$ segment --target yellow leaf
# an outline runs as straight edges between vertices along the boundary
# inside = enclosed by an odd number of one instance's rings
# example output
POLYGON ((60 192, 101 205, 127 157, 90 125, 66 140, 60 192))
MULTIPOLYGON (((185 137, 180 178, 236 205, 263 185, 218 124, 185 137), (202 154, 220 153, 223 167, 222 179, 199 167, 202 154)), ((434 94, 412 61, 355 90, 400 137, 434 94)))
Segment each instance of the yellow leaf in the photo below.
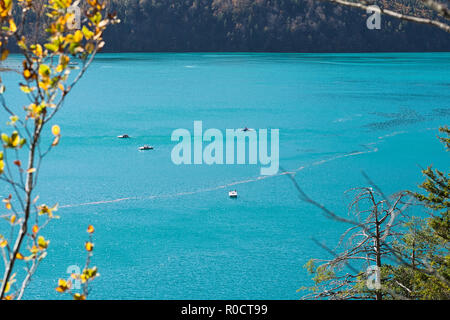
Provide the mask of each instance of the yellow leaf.
POLYGON ((87 40, 91 39, 93 37, 94 33, 91 31, 85 26, 83 26, 82 31, 83 34, 87 40))
POLYGON ((94 233, 95 230, 93 226, 91 225, 89 225, 87 231, 87 232, 91 234, 94 233))
POLYGON ((71 281, 67 281, 63 279, 59 279, 58 282, 58 286, 55 290, 61 293, 62 293, 70 289, 71 287, 71 281))
POLYGON ((29 79, 31 77, 31 73, 30 70, 26 69, 25 71, 24 69, 23 75, 25 79, 29 79))
POLYGON ((86 242, 85 247, 88 252, 91 252, 92 251, 94 247, 93 243, 89 242, 86 242))
POLYGON ((79 30, 78 29, 75 33, 73 38, 74 42, 79 43, 83 38, 83 33, 79 30))
POLYGON ((11 143, 12 147, 17 147, 19 145, 20 141, 20 137, 17 132, 14 132, 11 137, 11 143))
POLYGON ((6 60, 6 58, 7 58, 9 54, 9 50, 7 49, 3 50, 3 51, 0 58, 1 61, 6 60))
POLYGON ((27 86, 21 85, 20 87, 23 92, 26 93, 30 93, 32 90, 27 86))
POLYGON ((39 74, 43 77, 45 78, 50 76, 51 72, 51 70, 49 66, 45 64, 41 64, 39 67, 39 74))
POLYGON ((43 50, 41 45, 39 43, 38 45, 37 43, 36 48, 33 52, 36 56, 41 57, 43 53, 43 50))
POLYGON ((31 168, 27 170, 27 173, 34 173, 36 170, 36 168, 31 168))
POLYGON ((39 248, 44 249, 46 249, 48 246, 50 241, 46 241, 44 237, 40 236, 38 239, 38 244, 39 248))
POLYGON ((9 20, 10 30, 11 32, 15 32, 17 31, 17 27, 13 19, 12 18, 9 20))
POLYGON ((58 282, 58 286, 67 286, 68 284, 68 282, 67 281, 63 279, 59 279, 58 282))
POLYGON ((73 295, 74 300, 86 300, 86 299, 85 295, 77 293, 73 295))
POLYGON ((52 132, 54 136, 59 136, 60 134, 60 127, 58 125, 54 125, 52 128, 52 132))

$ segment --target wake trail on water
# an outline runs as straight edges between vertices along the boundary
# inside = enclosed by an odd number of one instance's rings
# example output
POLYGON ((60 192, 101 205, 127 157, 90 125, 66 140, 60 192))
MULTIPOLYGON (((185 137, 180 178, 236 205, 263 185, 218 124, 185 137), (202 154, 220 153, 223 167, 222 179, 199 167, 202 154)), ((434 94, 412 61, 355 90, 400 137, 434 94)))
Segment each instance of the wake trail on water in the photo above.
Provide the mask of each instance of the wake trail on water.
POLYGON ((104 200, 59 206, 59 208, 71 208, 95 205, 110 204, 129 201, 149 200, 171 198, 193 195, 215 191, 235 186, 245 184, 252 183, 268 179, 288 175, 293 175, 309 167, 313 167, 344 158, 357 156, 365 154, 374 153, 378 152, 379 148, 375 147, 370 148, 374 143, 369 144, 365 145, 368 150, 362 151, 356 151, 349 153, 339 155, 326 159, 316 161, 308 165, 302 166, 290 171, 281 172, 277 174, 268 176, 261 176, 233 182, 208 188, 199 189, 194 191, 190 191, 166 194, 158 195, 154 195, 139 197, 138 196, 126 197, 110 200, 104 200))

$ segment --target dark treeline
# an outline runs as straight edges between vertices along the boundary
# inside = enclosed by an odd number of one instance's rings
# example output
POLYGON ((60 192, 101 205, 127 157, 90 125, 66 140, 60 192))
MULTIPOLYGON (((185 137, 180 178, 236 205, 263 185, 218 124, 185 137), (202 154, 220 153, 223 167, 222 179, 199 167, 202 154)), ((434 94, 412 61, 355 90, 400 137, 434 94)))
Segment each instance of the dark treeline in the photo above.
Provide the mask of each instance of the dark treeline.
MULTIPOLYGON (((310 0, 112 0, 111 9, 116 11, 122 23, 109 29, 105 37, 107 45, 103 51, 125 52, 162 51, 274 51, 297 52, 353 52, 376 51, 450 51, 450 37, 444 32, 430 26, 420 25, 383 17, 381 30, 369 30, 366 26, 367 15, 363 11, 341 7, 324 1, 310 0)), ((426 16, 431 14, 415 0, 404 0, 390 1, 379 1, 380 6, 387 6, 405 13, 426 16)))

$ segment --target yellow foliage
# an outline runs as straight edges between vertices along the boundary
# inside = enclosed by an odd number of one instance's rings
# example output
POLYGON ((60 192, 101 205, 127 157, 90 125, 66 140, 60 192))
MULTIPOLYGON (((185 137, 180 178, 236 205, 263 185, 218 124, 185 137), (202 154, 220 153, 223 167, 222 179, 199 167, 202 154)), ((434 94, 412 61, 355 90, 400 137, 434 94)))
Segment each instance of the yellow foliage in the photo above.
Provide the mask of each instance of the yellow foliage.
POLYGON ((67 281, 63 279, 59 279, 58 282, 58 287, 56 287, 56 291, 57 291, 61 293, 67 292, 66 291, 71 289, 72 284, 71 281, 67 281))
POLYGON ((15 20, 11 18, 9 21, 9 24, 10 28, 9 26, 10 31, 14 33, 15 32, 17 31, 17 27, 14 21, 15 20))
POLYGON ((43 50, 41 45, 39 44, 38 44, 35 46, 34 47, 33 53, 38 57, 42 57, 43 55, 43 50))
MULTIPOLYGON (((9 57, 8 40, 13 39, 22 52, 24 57, 20 71, 22 78, 19 84, 21 91, 25 93, 30 101, 24 108, 26 115, 23 120, 12 114, 7 124, 17 129, 12 134, 2 133, 1 137, 4 149, 13 149, 16 153, 24 146, 31 150, 40 146, 41 136, 42 128, 58 109, 64 98, 73 87, 72 83, 68 83, 69 79, 75 79, 75 83, 83 74, 91 56, 104 46, 103 33, 108 24, 118 22, 112 15, 105 17, 103 12, 107 1, 93 0, 86 0, 87 6, 83 8, 84 20, 80 30, 70 31, 67 23, 75 16, 66 9, 73 5, 74 0, 45 0, 42 8, 46 23, 45 30, 47 36, 29 34, 28 27, 23 27, 21 18, 26 14, 37 14, 34 0, 0 0, 0 21, 2 25, 0 41, 0 62, 9 57), (83 68, 78 77, 70 77, 71 70, 77 69, 70 65, 72 57, 83 68), (26 135, 29 142, 19 134, 26 134, 20 127, 25 123, 31 124, 26 128, 36 130, 26 135), (14 2, 20 7, 13 13, 14 2)), ((25 242, 27 257, 18 252, 15 258, 26 262, 40 260, 45 257, 50 241, 39 235, 40 229, 36 218, 36 223, 26 235, 32 242, 25 242)), ((21 212, 19 217, 13 213, 11 195, 3 201, 7 210, 12 210, 3 217, 12 225, 33 224, 30 212, 21 212)), ((26 172, 28 179, 34 176, 36 162, 27 169, 17 158, 10 161, 16 165, 15 169, 22 175, 26 172)), ((57 218, 54 214, 58 209, 58 205, 51 207, 44 204, 37 207, 38 216, 46 215, 49 219, 57 218)), ((77 276, 85 283, 99 275, 96 268, 91 268, 87 265, 82 274, 77 276)), ((50 128, 54 138, 51 146, 55 146, 60 142, 61 130, 57 124, 50 128)), ((71 291, 72 282, 60 279, 56 291, 61 292, 71 291)), ((3 154, 0 150, 0 174, 4 174, 5 168, 10 168, 3 154)), ((84 244, 90 258, 95 245, 89 241, 84 244)), ((9 242, 0 235, 0 248, 9 248, 9 242)), ((76 293, 72 295, 75 300, 86 300, 87 294, 76 293)), ((15 273, 7 283, 7 292, 14 281, 15 273)), ((95 230, 90 224, 86 230, 91 236, 95 230)), ((5 87, 0 80, 0 94, 5 93, 5 87)), ((14 299, 15 295, 4 295, 4 299, 14 299)), ((44 25, 35 22, 39 28, 44 25)), ((32 204, 36 206, 37 197, 32 204)), ((18 248, 24 253, 23 248, 18 248)))
POLYGON ((93 243, 89 242, 86 242, 85 247, 88 252, 92 252, 94 248, 94 247, 93 243))
POLYGON ((9 51, 10 50, 6 49, 4 50, 3 51, 0 57, 1 62, 2 61, 6 60, 6 59, 9 55, 9 51))
POLYGON ((87 232, 91 234, 94 233, 95 230, 93 226, 91 225, 89 225, 87 231, 87 232))
POLYGON ((86 296, 83 294, 81 294, 77 293, 73 295, 74 300, 86 300, 86 296))
POLYGON ((55 136, 59 136, 60 134, 60 127, 58 125, 54 125, 52 128, 52 134, 55 136))
POLYGON ((58 210, 58 204, 51 208, 44 204, 38 207, 39 212, 38 210, 39 215, 46 215, 50 218, 55 218, 57 217, 53 215, 53 211, 54 212, 58 210))
POLYGON ((80 277, 82 283, 86 283, 87 281, 92 280, 96 277, 100 276, 99 275, 97 271, 97 267, 92 267, 94 268, 90 268, 84 269, 80 277))
POLYGON ((38 239, 38 245, 40 250, 42 250, 47 249, 50 241, 48 240, 44 240, 46 239, 42 236, 41 235, 38 239))
POLYGON ((74 35, 73 37, 73 41, 77 43, 81 42, 83 38, 83 33, 79 30, 77 30, 74 35))

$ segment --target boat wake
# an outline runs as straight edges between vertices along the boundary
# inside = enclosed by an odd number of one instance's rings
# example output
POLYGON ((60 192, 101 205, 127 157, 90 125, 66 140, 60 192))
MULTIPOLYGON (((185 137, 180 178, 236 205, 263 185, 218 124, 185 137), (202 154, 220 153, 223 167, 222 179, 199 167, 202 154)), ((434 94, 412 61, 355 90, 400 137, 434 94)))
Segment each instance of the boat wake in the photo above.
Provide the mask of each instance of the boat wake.
POLYGON ((72 208, 86 206, 110 204, 128 201, 153 200, 158 199, 173 198, 193 195, 226 189, 240 185, 256 182, 286 175, 293 175, 309 167, 312 167, 320 165, 340 159, 378 152, 379 150, 376 146, 372 146, 373 144, 364 145, 368 150, 360 151, 356 151, 339 155, 314 162, 308 165, 301 166, 293 170, 281 172, 277 174, 269 176, 261 176, 233 182, 208 188, 199 189, 194 191, 190 191, 167 194, 145 196, 139 197, 136 196, 120 198, 111 200, 105 200, 75 204, 63 205, 58 208, 72 208))

